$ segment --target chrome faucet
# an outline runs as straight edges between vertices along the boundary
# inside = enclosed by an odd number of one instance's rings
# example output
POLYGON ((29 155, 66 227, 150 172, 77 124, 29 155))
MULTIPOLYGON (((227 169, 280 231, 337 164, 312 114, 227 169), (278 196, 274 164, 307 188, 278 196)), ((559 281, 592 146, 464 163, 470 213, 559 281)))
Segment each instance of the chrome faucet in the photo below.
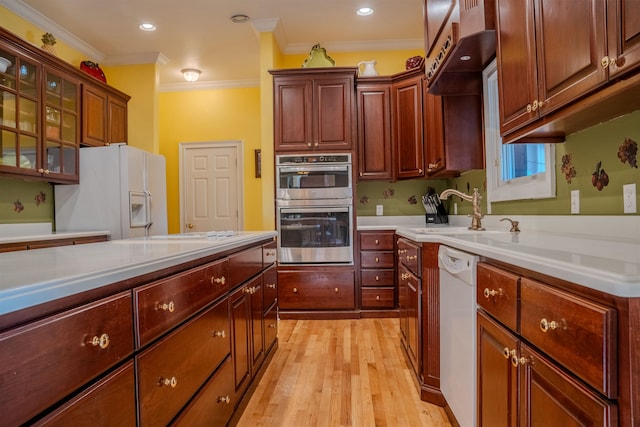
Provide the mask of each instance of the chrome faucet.
POLYGON ((445 200, 451 195, 455 195, 462 198, 464 200, 471 202, 472 204, 473 213, 471 214, 472 220, 471 225, 468 229, 475 230, 485 230, 481 224, 481 220, 484 216, 481 211, 480 202, 481 197, 479 193, 478 188, 474 188, 472 195, 466 194, 454 189, 447 189, 443 191, 440 195, 440 199, 445 200))

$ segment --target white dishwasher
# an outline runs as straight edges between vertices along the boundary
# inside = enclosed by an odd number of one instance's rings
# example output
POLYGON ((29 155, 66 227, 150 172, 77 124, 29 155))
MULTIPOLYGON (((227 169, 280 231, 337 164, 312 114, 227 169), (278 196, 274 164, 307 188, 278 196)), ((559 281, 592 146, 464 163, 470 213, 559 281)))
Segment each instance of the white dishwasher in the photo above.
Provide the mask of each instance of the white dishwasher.
POLYGON ((476 421, 476 274, 477 256, 441 245, 439 249, 438 260, 440 271, 440 377, 441 391, 461 427, 476 427, 476 421))

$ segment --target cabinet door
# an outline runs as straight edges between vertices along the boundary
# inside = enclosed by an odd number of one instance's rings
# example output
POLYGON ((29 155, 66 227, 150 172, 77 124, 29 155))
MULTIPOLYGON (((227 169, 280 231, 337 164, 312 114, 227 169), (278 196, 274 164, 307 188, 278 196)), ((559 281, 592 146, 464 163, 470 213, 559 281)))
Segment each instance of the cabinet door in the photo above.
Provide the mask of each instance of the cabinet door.
POLYGON ((265 348, 264 316, 263 303, 264 293, 263 278, 260 276, 249 282, 251 303, 251 330, 252 344, 251 348, 252 360, 252 374, 258 370, 265 358, 265 348))
POLYGON ((50 180, 60 182, 78 182, 80 130, 80 82, 70 78, 62 73, 45 67, 44 72, 45 79, 44 84, 44 126, 41 171, 50 180))
POLYGON ((334 77, 336 78, 319 78, 314 81, 314 93, 313 97, 314 109, 314 133, 313 148, 323 150, 348 150, 352 148, 355 134, 354 129, 354 82, 352 78, 334 77))
POLYGON ((434 174, 445 169, 446 164, 445 159, 445 144, 443 124, 443 114, 442 97, 426 93, 425 89, 424 98, 425 148, 426 170, 428 174, 434 174))
POLYGON ((234 401, 238 401, 248 386, 251 378, 251 364, 252 360, 251 351, 251 301, 249 287, 245 285, 234 292, 230 297, 231 312, 232 346, 231 350, 234 368, 234 390, 235 392, 234 401))
POLYGON ((274 77, 274 134, 275 151, 291 151, 311 149, 313 140, 312 131, 312 113, 313 85, 312 81, 306 78, 284 78, 274 77))
POLYGON ((423 92, 423 73, 397 82, 393 84, 393 112, 396 173, 396 178, 412 178, 424 176, 423 114, 422 96, 423 92))
POLYGON ((637 1, 631 0, 607 0, 607 7, 608 54, 615 63, 611 65, 609 71, 610 77, 616 77, 635 69, 640 65, 640 6, 637 1))
POLYGON ((102 146, 108 143, 107 125, 108 111, 108 107, 107 94, 97 88, 87 84, 83 84, 82 95, 83 116, 82 131, 82 143, 86 145, 98 146, 102 146))
POLYGON ((400 327, 405 349, 414 370, 416 374, 420 372, 419 357, 419 343, 420 338, 419 333, 420 311, 420 292, 421 286, 420 279, 413 274, 401 263, 398 269, 398 280, 400 292, 400 327))
POLYGON ((107 123, 108 127, 108 143, 119 143, 128 141, 128 116, 127 103, 121 100, 109 96, 108 103, 108 119, 107 123))
MULTIPOLYGON (((477 316, 477 368, 478 427, 518 427, 518 370, 511 363, 511 354, 518 354, 518 342, 517 338, 497 323, 479 311, 477 316)), ((538 424, 540 425, 557 425, 559 424, 538 424)))
POLYGON ((392 163, 391 105, 391 92, 390 83, 372 84, 358 84, 357 93, 358 137, 358 172, 359 180, 389 180, 393 178, 392 163))
MULTIPOLYGON (((520 426, 524 427, 541 426, 596 426, 604 427, 618 425, 616 405, 601 398, 556 367, 543 356, 530 347, 523 343, 521 350, 520 367, 520 426)), ((495 393, 491 398, 495 399, 495 393)))
POLYGON ((537 54, 537 69, 539 94, 533 100, 535 108, 535 100, 543 102, 539 107, 542 116, 563 106, 607 82, 608 72, 600 63, 607 53, 607 42, 605 29, 606 9, 605 1, 601 0, 558 1, 554 0, 535 0, 535 27, 537 54))
POLYGON ((496 26, 497 30, 497 49, 496 53, 497 61, 500 117, 500 134, 504 135, 533 121, 538 117, 538 110, 526 109, 538 96, 538 80, 536 64, 535 26, 533 0, 497 0, 496 26))

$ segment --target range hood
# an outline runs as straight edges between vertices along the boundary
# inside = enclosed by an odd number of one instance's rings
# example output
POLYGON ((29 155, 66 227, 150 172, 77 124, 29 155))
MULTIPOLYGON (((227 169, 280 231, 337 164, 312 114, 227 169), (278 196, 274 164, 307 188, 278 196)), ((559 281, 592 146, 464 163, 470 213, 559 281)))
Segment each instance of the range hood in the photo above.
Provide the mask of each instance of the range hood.
POLYGON ((495 13, 496 14, 495 0, 458 0, 455 5, 455 9, 444 24, 437 41, 426 60, 426 73, 428 92, 432 94, 444 96, 449 95, 482 94, 481 72, 495 56, 496 50, 495 13))

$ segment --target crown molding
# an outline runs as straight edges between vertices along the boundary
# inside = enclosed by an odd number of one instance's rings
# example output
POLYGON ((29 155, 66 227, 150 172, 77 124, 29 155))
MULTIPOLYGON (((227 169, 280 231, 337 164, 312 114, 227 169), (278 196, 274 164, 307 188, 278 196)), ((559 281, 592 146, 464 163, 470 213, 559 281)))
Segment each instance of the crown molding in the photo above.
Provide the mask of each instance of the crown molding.
POLYGON ((217 89, 240 88, 259 87, 260 83, 258 79, 247 79, 243 80, 213 81, 206 81, 190 82, 166 84, 159 84, 159 92, 175 92, 197 90, 217 89))
MULTIPOLYGON (((394 50, 424 49, 424 39, 399 39, 397 40, 377 40, 349 42, 332 42, 322 43, 322 47, 328 51, 337 52, 379 51, 394 50)), ((299 43, 295 44, 288 44, 283 51, 284 54, 293 54, 308 53, 313 45, 308 44, 299 43)))
POLYGON ((91 46, 70 32, 20 0, 0 0, 0 4, 17 15, 40 28, 45 32, 51 32, 60 41, 79 51, 95 62, 104 62, 105 54, 91 46))

